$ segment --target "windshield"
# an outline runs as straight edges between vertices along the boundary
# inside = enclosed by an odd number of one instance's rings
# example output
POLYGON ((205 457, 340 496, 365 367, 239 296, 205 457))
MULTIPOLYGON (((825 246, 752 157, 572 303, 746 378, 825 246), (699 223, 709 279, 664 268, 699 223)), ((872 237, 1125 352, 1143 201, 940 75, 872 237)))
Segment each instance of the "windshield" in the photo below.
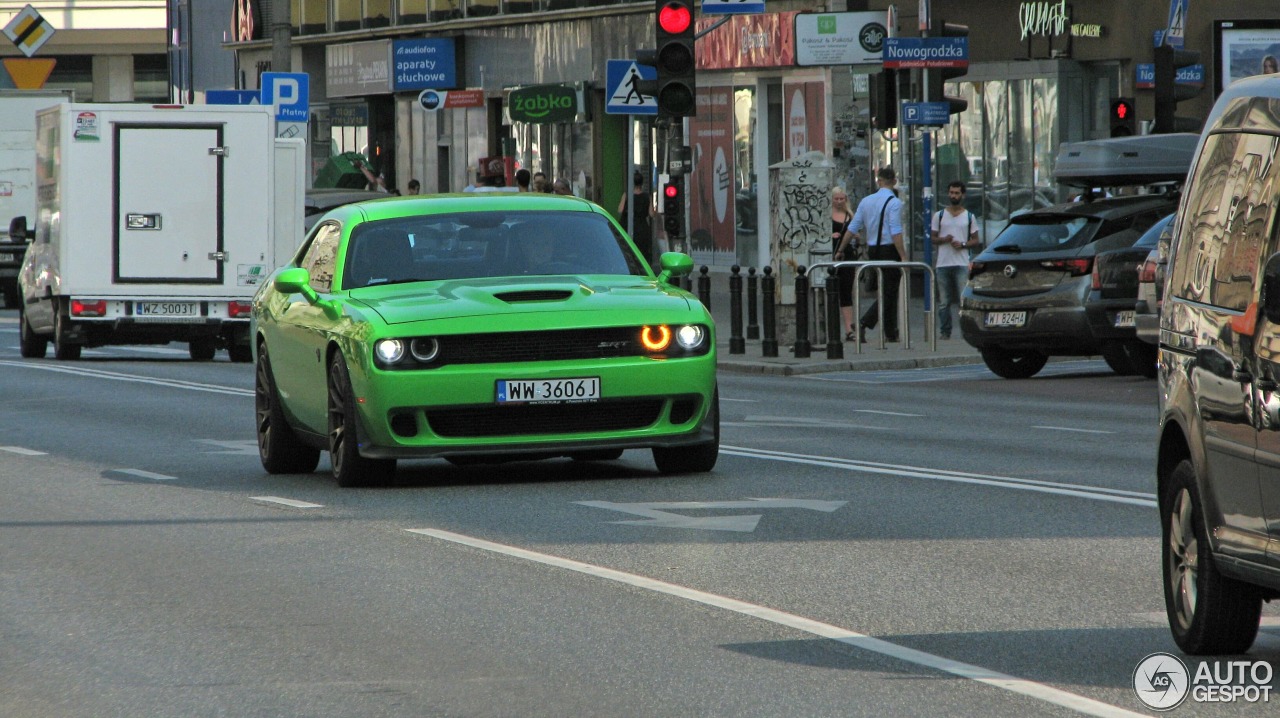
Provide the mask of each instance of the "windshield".
POLYGON ((1038 252, 1079 247, 1089 243, 1101 222, 1087 218, 1065 215, 1030 214, 1015 217, 989 248, 994 251, 1025 252, 1038 252))
POLYGON ((648 272, 625 239, 603 215, 579 211, 513 210, 424 215, 368 222, 355 228, 348 242, 343 287, 349 289, 406 282, 574 274, 612 274, 648 276, 648 272))
POLYGON ((1172 221, 1175 215, 1170 213, 1150 227, 1134 245, 1136 247, 1153 247, 1157 246, 1160 235, 1168 226, 1172 221))

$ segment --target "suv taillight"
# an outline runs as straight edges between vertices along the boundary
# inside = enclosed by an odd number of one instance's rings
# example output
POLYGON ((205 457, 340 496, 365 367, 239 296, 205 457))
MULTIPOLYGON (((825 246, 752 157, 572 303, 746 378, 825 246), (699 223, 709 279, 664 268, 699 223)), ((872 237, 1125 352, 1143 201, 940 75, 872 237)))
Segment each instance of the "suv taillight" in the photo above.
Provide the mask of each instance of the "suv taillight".
POLYGON ((1091 277, 1091 290, 1101 290, 1102 286, 1100 268, 1099 263, 1095 263, 1092 268, 1091 277))
POLYGON ((1154 250, 1148 254, 1144 262, 1139 265, 1138 270, 1138 281, 1141 283, 1154 283, 1155 279, 1158 256, 1158 252, 1154 250))
MULTIPOLYGON (((1093 257, 1086 257, 1084 258, 1076 258, 1061 260, 1049 260, 1041 261, 1040 265, 1046 269, 1064 271, 1069 272, 1071 276, 1081 276, 1091 273, 1093 266, 1093 257)), ((1097 280, 1095 274, 1094 287, 1098 288, 1097 280)))

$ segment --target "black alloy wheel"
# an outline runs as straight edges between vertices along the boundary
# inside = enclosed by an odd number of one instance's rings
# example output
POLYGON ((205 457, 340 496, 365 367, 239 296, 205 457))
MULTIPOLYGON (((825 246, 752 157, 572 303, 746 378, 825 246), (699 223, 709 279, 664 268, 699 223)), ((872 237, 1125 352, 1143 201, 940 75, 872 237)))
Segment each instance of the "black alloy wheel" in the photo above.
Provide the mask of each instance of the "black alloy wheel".
POLYGON ((396 460, 369 459, 359 454, 358 437, 358 417, 354 395, 346 362, 341 352, 335 352, 329 364, 328 377, 328 442, 334 478, 340 487, 348 488, 368 486, 386 482, 394 475, 396 460))
POLYGON ((985 348, 980 350, 983 361, 990 370, 998 376, 1007 379, 1024 379, 1032 377, 1042 369, 1047 362, 1048 357, 1041 353, 1029 350, 1016 351, 997 348, 985 348))
POLYGON ((1244 653, 1254 642, 1259 628, 1262 603, 1261 595, 1255 587, 1221 576, 1216 566, 1212 554, 1192 462, 1184 459, 1177 465, 1167 481, 1162 502, 1162 555, 1165 600, 1169 624, 1175 641, 1182 650, 1193 655, 1227 655, 1244 653))
POLYGON ((300 442, 284 416, 264 341, 259 348, 258 360, 255 370, 255 407, 256 431, 260 460, 265 470, 272 474, 310 473, 316 469, 321 451, 300 442))

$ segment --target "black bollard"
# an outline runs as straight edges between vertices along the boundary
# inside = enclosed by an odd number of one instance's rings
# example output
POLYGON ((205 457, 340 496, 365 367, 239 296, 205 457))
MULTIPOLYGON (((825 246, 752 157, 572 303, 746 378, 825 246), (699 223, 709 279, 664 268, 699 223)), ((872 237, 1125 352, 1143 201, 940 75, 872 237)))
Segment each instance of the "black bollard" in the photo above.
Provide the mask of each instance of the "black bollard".
POLYGON ((761 349, 763 357, 779 357, 779 350, 776 335, 776 310, 775 306, 776 280, 772 275, 772 266, 765 266, 763 270, 763 276, 761 280, 763 336, 761 349))
POLYGON ((743 329, 742 316, 742 300, 743 282, 738 265, 732 265, 731 270, 731 275, 729 279, 731 325, 731 333, 729 343, 729 354, 745 354, 745 340, 742 333, 743 329))
POLYGON ((760 332, 758 324, 757 311, 757 280, 755 267, 748 268, 747 289, 747 316, 746 339, 760 339, 760 332))
POLYGON ((841 309, 839 305, 840 287, 840 278, 836 267, 832 265, 827 267, 826 302, 826 328, 827 338, 826 351, 828 359, 843 358, 843 337, 844 331, 841 326, 841 309))
POLYGON ((708 266, 704 265, 700 268, 700 275, 697 280, 698 286, 698 295, 700 300, 708 311, 711 309, 711 284, 708 266))
POLYGON ((799 358, 809 358, 811 354, 811 345, 808 336, 809 306, 809 281, 806 275, 806 268, 802 265, 797 268, 797 273, 795 281, 795 334, 794 357, 799 358))

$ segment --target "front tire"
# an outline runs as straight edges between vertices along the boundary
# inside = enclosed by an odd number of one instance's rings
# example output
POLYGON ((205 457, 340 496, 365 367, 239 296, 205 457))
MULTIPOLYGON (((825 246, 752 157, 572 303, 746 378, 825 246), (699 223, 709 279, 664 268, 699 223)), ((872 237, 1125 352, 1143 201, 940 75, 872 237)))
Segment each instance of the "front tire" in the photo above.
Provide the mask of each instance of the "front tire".
POLYGON ((1044 367, 1048 359, 1046 355, 1033 351, 1016 351, 994 348, 980 349, 982 358, 987 367, 996 375, 1008 379, 1023 379, 1032 377, 1044 367))
POLYGON ((285 418, 271 368, 265 342, 259 348, 258 360, 255 370, 255 412, 259 453, 262 466, 271 474, 311 473, 317 468, 320 451, 300 442, 285 418))
POLYGON ((1261 595, 1254 587, 1222 576, 1216 568, 1207 535, 1202 505, 1195 479, 1195 469, 1190 460, 1184 460, 1176 466, 1167 483, 1162 502, 1162 548, 1164 587, 1167 614, 1174 640, 1181 649, 1191 655, 1242 654, 1254 643, 1259 627, 1262 603, 1261 595))
POLYGON ((689 446, 673 447, 654 447, 652 451, 654 461, 660 473, 667 474, 703 473, 711 471, 717 463, 720 433, 719 398, 717 388, 714 394, 710 411, 704 423, 712 423, 714 438, 709 441, 689 446))
POLYGON ((41 359, 46 356, 48 345, 48 338, 37 334, 33 331, 24 311, 20 316, 20 353, 23 358, 32 358, 41 359))
POLYGON ((355 400, 348 369, 341 352, 335 352, 329 364, 328 379, 328 437, 333 475, 339 486, 345 488, 361 487, 385 482, 394 474, 396 462, 392 460, 369 459, 360 455, 358 444, 358 418, 355 400))

